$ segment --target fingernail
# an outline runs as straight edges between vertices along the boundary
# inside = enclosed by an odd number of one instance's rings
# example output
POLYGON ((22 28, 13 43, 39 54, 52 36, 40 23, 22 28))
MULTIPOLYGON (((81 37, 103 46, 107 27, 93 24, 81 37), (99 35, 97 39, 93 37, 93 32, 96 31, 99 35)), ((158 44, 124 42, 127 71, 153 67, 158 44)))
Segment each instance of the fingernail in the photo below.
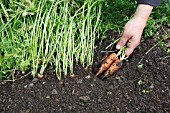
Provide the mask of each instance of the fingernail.
POLYGON ((120 49, 120 45, 116 45, 116 49, 120 49))

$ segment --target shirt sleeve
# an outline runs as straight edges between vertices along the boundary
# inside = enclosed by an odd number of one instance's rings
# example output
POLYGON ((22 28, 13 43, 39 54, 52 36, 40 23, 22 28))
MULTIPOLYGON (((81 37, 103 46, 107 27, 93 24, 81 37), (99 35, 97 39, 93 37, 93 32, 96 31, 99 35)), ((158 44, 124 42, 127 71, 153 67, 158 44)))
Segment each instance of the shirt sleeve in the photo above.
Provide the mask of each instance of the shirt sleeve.
POLYGON ((153 6, 159 6, 160 4, 160 0, 137 0, 137 3, 140 4, 147 4, 153 6))

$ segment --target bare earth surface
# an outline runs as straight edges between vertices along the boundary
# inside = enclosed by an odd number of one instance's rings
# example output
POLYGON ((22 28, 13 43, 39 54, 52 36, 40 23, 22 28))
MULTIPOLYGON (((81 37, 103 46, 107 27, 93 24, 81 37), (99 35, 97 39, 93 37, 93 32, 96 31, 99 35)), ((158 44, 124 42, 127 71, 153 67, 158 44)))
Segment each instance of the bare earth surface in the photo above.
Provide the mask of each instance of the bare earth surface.
MULTIPOLYGON (((85 69, 80 64, 75 64, 74 69, 75 78, 70 78, 68 75, 67 78, 60 81, 57 80, 53 71, 48 68, 44 74, 46 77, 42 79, 36 79, 38 78, 31 79, 27 78, 11 82, 0 81, 0 113, 169 113, 170 111, 170 59, 169 55, 164 52, 161 47, 157 46, 150 51, 144 58, 142 61, 142 65, 138 68, 138 63, 146 52, 157 43, 155 37, 151 37, 146 39, 142 39, 140 46, 136 49, 132 56, 130 57, 128 62, 124 61, 123 63, 123 67, 115 73, 115 74, 104 80, 95 77, 96 70, 100 63, 101 59, 105 57, 106 52, 102 52, 110 43, 111 36, 118 37, 117 33, 111 31, 107 31, 107 37, 101 44, 99 47, 100 40, 96 42, 96 49, 94 59, 94 64, 91 68, 85 69)), ((114 50, 113 45, 107 50, 114 50)))

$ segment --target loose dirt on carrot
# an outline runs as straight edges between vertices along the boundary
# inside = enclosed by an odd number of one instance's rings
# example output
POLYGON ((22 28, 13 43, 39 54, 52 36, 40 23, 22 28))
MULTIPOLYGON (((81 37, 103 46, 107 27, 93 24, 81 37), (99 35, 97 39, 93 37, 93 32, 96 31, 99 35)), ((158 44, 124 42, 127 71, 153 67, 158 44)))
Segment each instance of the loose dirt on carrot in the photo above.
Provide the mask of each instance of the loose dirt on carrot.
POLYGON ((108 55, 108 51, 113 51, 115 46, 116 45, 111 46, 106 50, 105 48, 111 43, 110 39, 113 37, 117 38, 119 34, 110 30, 106 32, 107 38, 100 43, 100 40, 96 41, 96 47, 93 66, 87 69, 83 68, 80 64, 74 64, 74 71, 75 77, 71 79, 68 75, 66 79, 58 81, 53 71, 49 68, 44 72, 45 78, 41 79, 36 78, 32 79, 27 78, 11 82, 0 81, 0 112, 3 113, 67 113, 71 113, 75 112, 80 113, 123 113, 166 113, 170 112, 169 103, 170 105, 170 59, 169 55, 164 52, 160 46, 157 46, 151 50, 148 54, 144 55, 147 51, 157 43, 156 37, 151 37, 146 39, 142 39, 141 43, 138 48, 134 51, 133 55, 129 58, 128 62, 124 61, 123 63, 123 67, 119 70, 112 76, 104 80, 96 77, 95 73, 100 64, 102 59, 107 55, 108 55), (143 57, 143 59, 140 65, 137 64, 143 57))

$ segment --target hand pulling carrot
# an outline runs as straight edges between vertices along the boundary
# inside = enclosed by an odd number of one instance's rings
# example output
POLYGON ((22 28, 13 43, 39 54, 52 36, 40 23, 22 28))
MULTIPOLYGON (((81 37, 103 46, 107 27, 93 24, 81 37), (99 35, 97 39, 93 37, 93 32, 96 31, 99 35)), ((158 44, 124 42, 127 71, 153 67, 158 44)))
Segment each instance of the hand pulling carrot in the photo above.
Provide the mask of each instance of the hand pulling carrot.
POLYGON ((111 54, 107 57, 106 58, 102 63, 99 69, 99 70, 96 75, 97 76, 109 68, 112 63, 118 59, 118 57, 116 53, 113 53, 111 54))
POLYGON ((122 61, 118 59, 114 62, 113 62, 106 72, 104 74, 103 79, 110 76, 114 73, 119 69, 122 67, 122 61))

